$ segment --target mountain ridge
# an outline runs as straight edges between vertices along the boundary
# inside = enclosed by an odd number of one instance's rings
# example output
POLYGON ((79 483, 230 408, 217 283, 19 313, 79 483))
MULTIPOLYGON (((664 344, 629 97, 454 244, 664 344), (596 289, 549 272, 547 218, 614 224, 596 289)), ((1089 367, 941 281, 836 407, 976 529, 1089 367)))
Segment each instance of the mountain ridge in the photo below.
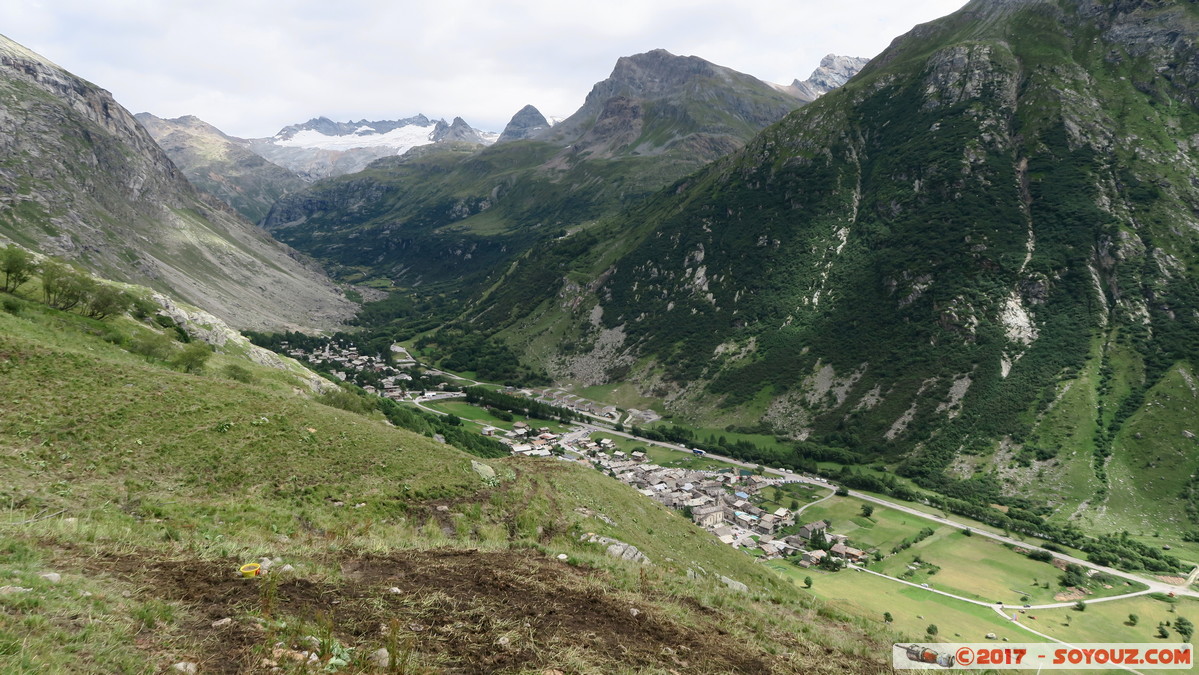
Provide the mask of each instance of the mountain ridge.
POLYGON ((474 129, 459 116, 449 123, 442 119, 433 120, 421 114, 407 118, 388 120, 336 122, 325 117, 317 117, 300 124, 287 125, 272 137, 238 140, 244 147, 266 159, 295 173, 307 182, 360 172, 372 162, 383 158, 401 155, 414 148, 437 143, 472 143, 483 147, 494 143, 498 135, 474 129))
MULTIPOLYGON (((630 203, 743 144, 758 131, 803 103, 762 81, 694 57, 680 57, 660 50, 618 60, 611 77, 595 85, 579 112, 527 139, 507 141, 469 154, 461 148, 380 159, 362 173, 321 183, 280 200, 263 224, 275 236, 319 258, 349 280, 375 275, 401 286, 455 280, 471 288, 517 253, 564 231, 584 226, 619 205, 630 203)), ((544 117, 537 113, 532 126, 540 126, 544 117)))
POLYGON ((161 119, 149 113, 138 113, 135 117, 150 134, 194 186, 224 201, 252 222, 260 222, 275 202, 285 194, 302 188, 306 184, 296 174, 267 160, 245 148, 244 141, 230 136, 193 115, 172 119, 161 119))
POLYGON ((30 249, 79 262, 102 276, 146 285, 197 304, 239 327, 331 327, 350 317, 353 306, 309 259, 271 239, 217 200, 199 194, 140 124, 105 91, 78 78, 5 37, 0 37, 0 87, 6 95, 0 106, 0 193, 7 208, 0 215, 0 234, 30 249))

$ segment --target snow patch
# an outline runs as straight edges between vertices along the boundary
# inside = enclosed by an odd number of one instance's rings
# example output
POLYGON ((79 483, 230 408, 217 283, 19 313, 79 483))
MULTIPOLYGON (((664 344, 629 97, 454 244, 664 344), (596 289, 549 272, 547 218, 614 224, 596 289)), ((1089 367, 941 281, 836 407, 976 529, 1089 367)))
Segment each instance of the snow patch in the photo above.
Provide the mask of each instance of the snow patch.
POLYGON ((358 148, 394 148, 397 154, 401 154, 414 147, 432 143, 433 126, 406 125, 381 134, 364 131, 370 127, 362 126, 353 134, 341 136, 330 136, 311 129, 305 129, 297 132, 289 139, 275 139, 274 144, 281 147, 292 147, 314 149, 343 151, 358 148))

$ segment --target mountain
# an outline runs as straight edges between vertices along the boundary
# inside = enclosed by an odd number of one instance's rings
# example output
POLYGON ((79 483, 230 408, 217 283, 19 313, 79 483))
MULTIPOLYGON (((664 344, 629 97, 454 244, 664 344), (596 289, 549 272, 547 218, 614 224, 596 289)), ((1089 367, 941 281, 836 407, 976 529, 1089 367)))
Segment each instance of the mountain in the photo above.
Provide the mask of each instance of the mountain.
POLYGON ((359 172, 373 161, 385 157, 401 155, 413 148, 442 141, 451 142, 468 142, 487 146, 495 141, 497 135, 473 129, 459 117, 449 124, 442 120, 431 120, 422 114, 413 117, 395 120, 335 122, 324 117, 314 118, 302 124, 287 126, 273 137, 243 140, 246 148, 272 162, 293 171, 307 181, 359 172))
POLYGON ((551 124, 539 110, 531 105, 527 105, 515 114, 500 135, 496 142, 499 143, 530 138, 549 128, 551 124))
POLYGON ((542 133, 538 138, 561 145, 569 145, 573 156, 609 156, 659 154, 674 148, 685 148, 696 153, 702 161, 710 160, 740 146, 744 140, 797 107, 796 103, 757 78, 716 65, 695 56, 681 57, 660 49, 619 59, 610 77, 596 84, 576 113, 542 133))
POLYGON ((303 187, 306 183, 292 172, 268 161, 247 149, 243 140, 228 136, 216 128, 193 116, 187 116, 174 119, 162 119, 148 113, 138 113, 135 117, 195 187, 219 198, 252 222, 260 222, 280 197, 303 187))
POLYGON ((869 62, 868 58, 841 56, 829 54, 822 59, 818 68, 814 70, 810 77, 806 81, 794 80, 792 84, 780 89, 806 102, 810 102, 829 92, 842 86, 869 62))
POLYGON ((0 201, 0 235, 35 251, 70 259, 105 277, 147 285, 202 307, 237 327, 330 327, 351 316, 354 307, 328 279, 302 256, 275 241, 215 199, 199 194, 140 124, 105 91, 78 78, 14 42, 0 36, 0 201))
POLYGON ((619 59, 610 77, 595 86, 578 112, 553 127, 531 106, 519 112, 509 126, 507 141, 484 149, 433 147, 415 155, 380 160, 361 173, 319 183, 279 201, 263 224, 276 237, 314 256, 345 279, 382 278, 401 285, 446 281, 463 290, 483 282, 487 274, 522 252, 634 202, 716 158, 737 148, 766 126, 802 104, 765 82, 694 57, 681 57, 659 50, 619 59))
POLYGON ((796 111, 736 152, 637 204, 616 220, 576 233, 525 255, 488 289, 467 317, 475 326, 499 333, 561 381, 584 385, 633 381, 642 395, 657 397, 675 414, 712 427, 749 426, 797 441, 803 461, 878 462, 916 485, 979 505, 982 514, 1000 499, 1063 527, 1080 524, 1100 530, 1179 530, 1199 516, 1199 462, 1194 415, 1199 347, 1199 134, 1199 4, 1178 1, 974 0, 960 11, 903 35, 843 87, 796 111))

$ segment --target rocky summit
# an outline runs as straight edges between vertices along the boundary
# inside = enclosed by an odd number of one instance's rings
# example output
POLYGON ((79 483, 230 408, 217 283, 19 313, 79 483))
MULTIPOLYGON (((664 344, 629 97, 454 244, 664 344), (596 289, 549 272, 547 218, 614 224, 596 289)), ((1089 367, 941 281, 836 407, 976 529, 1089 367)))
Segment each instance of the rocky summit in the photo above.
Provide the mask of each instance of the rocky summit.
POLYGON ((527 105, 514 115, 497 140, 496 143, 529 138, 535 136, 550 127, 550 123, 538 109, 531 105, 527 105))
POLYGON ((829 92, 842 86, 868 63, 870 59, 829 54, 825 56, 807 80, 801 81, 797 79, 790 85, 781 89, 802 100, 810 102, 829 92))
POLYGON ((261 221, 275 202, 285 194, 302 188, 306 183, 293 172, 270 162, 246 148, 243 140, 230 137, 211 125, 193 116, 165 120, 148 113, 140 113, 134 116, 150 134, 194 186, 224 201, 253 223, 261 221))

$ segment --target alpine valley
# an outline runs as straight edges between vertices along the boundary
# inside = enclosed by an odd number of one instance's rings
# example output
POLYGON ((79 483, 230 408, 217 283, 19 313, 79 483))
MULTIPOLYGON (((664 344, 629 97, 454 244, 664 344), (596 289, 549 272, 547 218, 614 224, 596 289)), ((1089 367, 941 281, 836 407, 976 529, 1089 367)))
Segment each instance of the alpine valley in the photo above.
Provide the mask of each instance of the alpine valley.
POLYGON ((529 104, 498 133, 424 116, 337 122, 320 116, 265 138, 236 138, 193 116, 131 115, 107 92, 0 35, 0 457, 0 672, 693 673, 877 673, 925 656, 918 643, 1154 643, 1181 660, 1199 612, 1199 3, 1194 0, 972 0, 956 13, 914 28, 872 59, 828 55, 808 79, 776 85, 696 57, 657 50, 621 57, 571 116, 553 120, 529 104))

